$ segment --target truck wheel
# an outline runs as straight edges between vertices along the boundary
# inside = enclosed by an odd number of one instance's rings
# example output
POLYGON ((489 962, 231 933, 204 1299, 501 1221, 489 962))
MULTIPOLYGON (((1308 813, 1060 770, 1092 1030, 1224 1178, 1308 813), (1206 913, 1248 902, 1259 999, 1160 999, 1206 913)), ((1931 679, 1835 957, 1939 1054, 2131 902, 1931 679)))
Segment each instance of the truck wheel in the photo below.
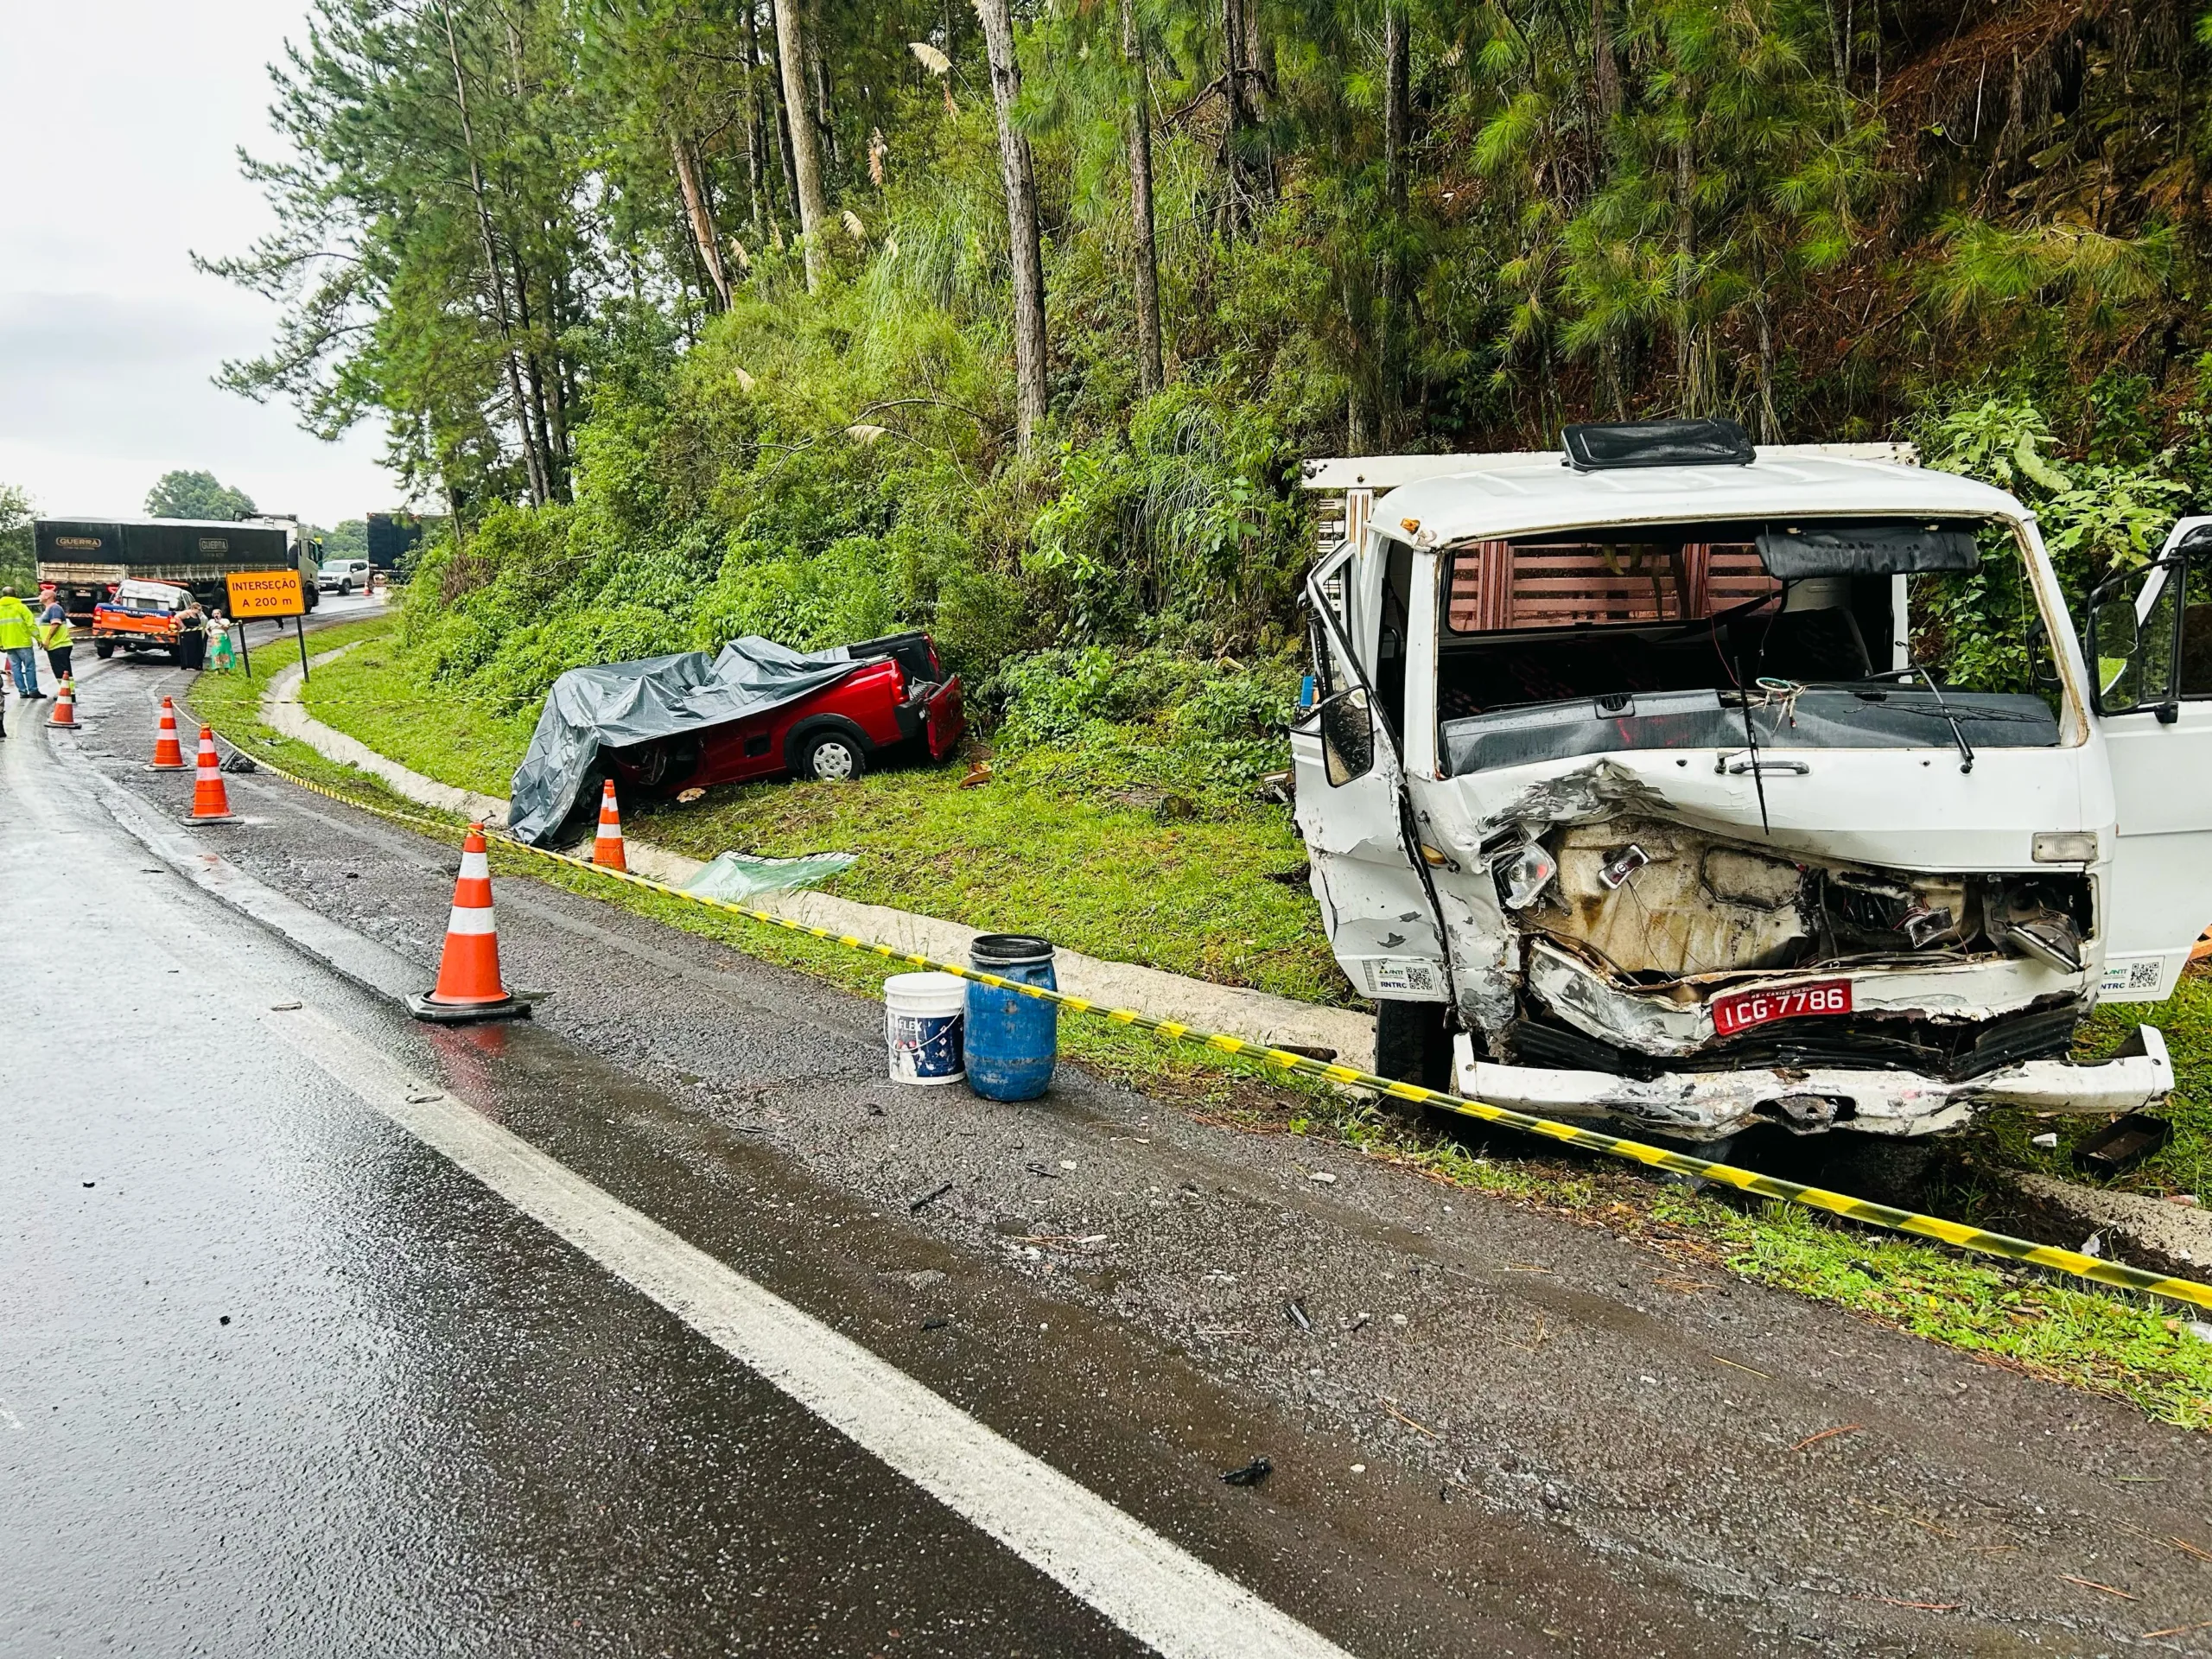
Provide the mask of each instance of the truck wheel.
POLYGON ((1441 1091, 1450 1090, 1452 1047, 1447 1007, 1441 1003, 1383 1000, 1376 1004, 1375 1072, 1382 1077, 1441 1091))
POLYGON ((116 647, 112 641, 94 641, 94 650, 96 657, 102 661, 111 659, 115 653, 116 647))
POLYGON ((794 770, 802 777, 826 782, 846 782, 860 779, 867 768, 862 745, 848 733, 832 728, 815 734, 804 741, 794 770))

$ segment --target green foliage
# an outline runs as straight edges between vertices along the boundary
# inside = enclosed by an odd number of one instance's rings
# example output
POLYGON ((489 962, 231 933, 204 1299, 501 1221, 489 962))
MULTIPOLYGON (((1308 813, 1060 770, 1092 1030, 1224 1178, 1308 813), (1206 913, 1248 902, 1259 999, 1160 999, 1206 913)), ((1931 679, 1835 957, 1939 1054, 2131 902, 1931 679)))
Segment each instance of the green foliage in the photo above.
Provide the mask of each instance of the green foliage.
POLYGON ((2158 297, 2173 274, 2177 246, 2171 226, 2155 226, 2139 237, 2115 237, 2076 223, 2045 223, 2011 231, 1975 218, 1955 218, 1943 229, 1944 257, 1929 267, 1928 285, 1949 320, 1986 319, 2012 308, 2052 300, 2068 305, 2081 325, 2101 332, 2112 327, 2126 307, 2158 297))
POLYGON ((22 591, 34 579, 35 564, 33 527, 35 512, 29 493, 17 486, 0 484, 0 585, 15 584, 22 591))
POLYGON ((1063 453, 1060 494, 1039 516, 1027 569, 1057 590, 1073 639, 1125 638, 1144 631, 1147 622, 1213 629, 1225 640, 1250 632, 1238 619, 1283 613, 1303 558, 1296 516, 1281 481, 1295 459, 1271 423, 1198 388, 1177 386, 1135 407, 1126 435, 1063 453))
POLYGON ((343 520, 322 535, 321 557, 326 561, 336 562, 368 557, 367 525, 365 519, 343 520))
MULTIPOLYGON (((1984 480, 2013 493, 2037 510, 2040 531, 2069 602, 2076 601, 2105 575, 2140 566, 2154 555, 2190 493, 2185 485, 2167 475, 2171 451, 2137 460, 2063 463, 2051 454, 2054 435, 2044 415, 2027 397, 2008 394, 1964 399, 1923 422, 1921 436, 1928 465, 1984 480)), ((1936 655, 1952 682, 1975 689, 2021 690, 2028 685, 2031 627, 2037 614, 2019 556, 2009 542, 1993 534, 1985 537, 1982 564, 1972 574, 1916 581, 1913 600, 1927 648, 1916 655, 1936 655)))
POLYGON ((255 513, 255 503, 245 492, 222 485, 210 472, 179 469, 164 474, 147 495, 144 510, 151 518, 230 521, 255 513))
POLYGON ((1010 664, 988 693, 1003 709, 996 742, 1008 754, 1037 757, 1039 768, 1053 775, 1088 778, 1099 785, 1161 791, 1176 803, 1168 810, 1187 817, 1248 814, 1257 807, 1260 779, 1290 766, 1284 726, 1293 711, 1299 678, 1296 664, 1287 660, 1249 667, 1230 661, 1204 662, 1157 647, 1128 652, 1093 645, 1037 652, 1010 664))

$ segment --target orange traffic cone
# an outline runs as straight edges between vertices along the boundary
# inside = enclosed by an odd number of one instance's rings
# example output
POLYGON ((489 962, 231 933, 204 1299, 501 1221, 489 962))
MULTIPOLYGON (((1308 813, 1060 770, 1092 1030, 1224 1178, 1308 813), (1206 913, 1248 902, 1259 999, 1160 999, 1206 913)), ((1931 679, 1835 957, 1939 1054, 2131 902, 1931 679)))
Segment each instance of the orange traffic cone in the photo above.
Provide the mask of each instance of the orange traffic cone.
POLYGON ((79 725, 75 714, 73 677, 64 677, 60 683, 54 708, 47 722, 49 726, 67 728, 75 728, 79 725))
POLYGON ((169 697, 164 696, 162 701, 158 731, 153 760, 148 769, 157 771, 181 771, 187 767, 181 753, 173 702, 169 697))
POLYGON ((417 1018, 442 1024, 529 1016, 529 1005, 514 997, 502 983, 486 842, 481 823, 471 824, 466 837, 435 986, 429 994, 409 996, 409 1007, 417 1018))
POLYGON ((212 728, 202 726, 200 734, 192 815, 188 821, 194 823, 237 822, 236 816, 231 812, 212 728))
POLYGON ((615 785, 612 779, 605 779, 592 861, 596 866, 627 872, 625 845, 618 815, 615 785))

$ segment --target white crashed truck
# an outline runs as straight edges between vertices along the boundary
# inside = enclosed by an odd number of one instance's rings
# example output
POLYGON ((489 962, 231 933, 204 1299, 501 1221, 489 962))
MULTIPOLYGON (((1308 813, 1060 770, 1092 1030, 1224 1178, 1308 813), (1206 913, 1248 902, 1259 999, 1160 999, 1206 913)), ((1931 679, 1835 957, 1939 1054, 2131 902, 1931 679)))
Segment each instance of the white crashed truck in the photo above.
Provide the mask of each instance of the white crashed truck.
POLYGON ((1562 452, 1313 462, 1326 543, 1308 585, 1315 688, 1293 734, 1298 817, 1333 952, 1355 988, 1377 1002, 1377 1071, 1530 1113, 1618 1121, 1683 1142, 1715 1142, 1755 1124, 1904 1136, 1950 1129, 1986 1106, 2110 1114, 2158 1102, 2173 1086, 2164 1042, 2146 1025, 2101 1064, 2067 1059, 2078 1024, 2095 1004, 2166 998, 2212 915, 2212 519, 2183 520, 2154 565, 2090 594, 2078 635, 2030 511, 1994 487, 1918 467, 1902 446, 1753 446, 1731 422, 1670 422, 1567 429, 1562 452), (1971 570, 1982 560, 2020 561, 2041 617, 2029 640, 2034 690, 1960 690, 1912 658, 1907 592, 1916 575, 1971 570))

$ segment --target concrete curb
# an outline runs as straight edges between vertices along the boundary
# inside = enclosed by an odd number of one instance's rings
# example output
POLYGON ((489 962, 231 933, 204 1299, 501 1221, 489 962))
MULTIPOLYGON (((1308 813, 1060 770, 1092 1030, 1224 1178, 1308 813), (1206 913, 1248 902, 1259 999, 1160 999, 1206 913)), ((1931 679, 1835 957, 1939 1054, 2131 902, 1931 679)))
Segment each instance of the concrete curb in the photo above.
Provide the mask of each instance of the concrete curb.
MULTIPOLYGON (((1224 986, 1136 964, 1094 958, 1062 947, 1056 954, 1056 975, 1061 988, 1073 995, 1256 1042, 1329 1050, 1346 1064, 1370 1070, 1375 1056, 1374 1020, 1355 1010, 1320 1007, 1247 988, 1224 986)), ((325 756, 375 776, 403 798, 504 826, 507 801, 448 785, 405 767, 311 716, 298 699, 302 670, 295 664, 272 678, 260 700, 260 716, 270 728, 325 756)), ((753 901, 756 907, 809 925, 830 928, 904 953, 963 961, 981 930, 892 907, 861 903, 811 890, 766 895, 753 901)), ((639 874, 671 885, 682 885, 703 867, 702 861, 626 836, 628 863, 639 874)), ((309 666, 336 659, 354 647, 351 645, 309 658, 309 666)))
POLYGON ((2037 1173, 2018 1173, 2011 1177, 2024 1192, 2066 1210, 2092 1226, 2113 1231, 2139 1247, 2197 1270, 2212 1262, 2212 1214, 2195 1206, 2173 1204, 2133 1193, 2098 1189, 2037 1173))
MULTIPOLYGON (((270 680, 260 700, 259 711, 264 722, 285 736, 304 743, 325 757, 374 775, 404 798, 441 810, 504 827, 506 821, 506 801, 443 785, 399 764, 309 715, 298 698, 303 672, 297 664, 285 668, 270 680)), ((365 642, 359 640, 308 658, 309 667, 336 660, 365 642)))

